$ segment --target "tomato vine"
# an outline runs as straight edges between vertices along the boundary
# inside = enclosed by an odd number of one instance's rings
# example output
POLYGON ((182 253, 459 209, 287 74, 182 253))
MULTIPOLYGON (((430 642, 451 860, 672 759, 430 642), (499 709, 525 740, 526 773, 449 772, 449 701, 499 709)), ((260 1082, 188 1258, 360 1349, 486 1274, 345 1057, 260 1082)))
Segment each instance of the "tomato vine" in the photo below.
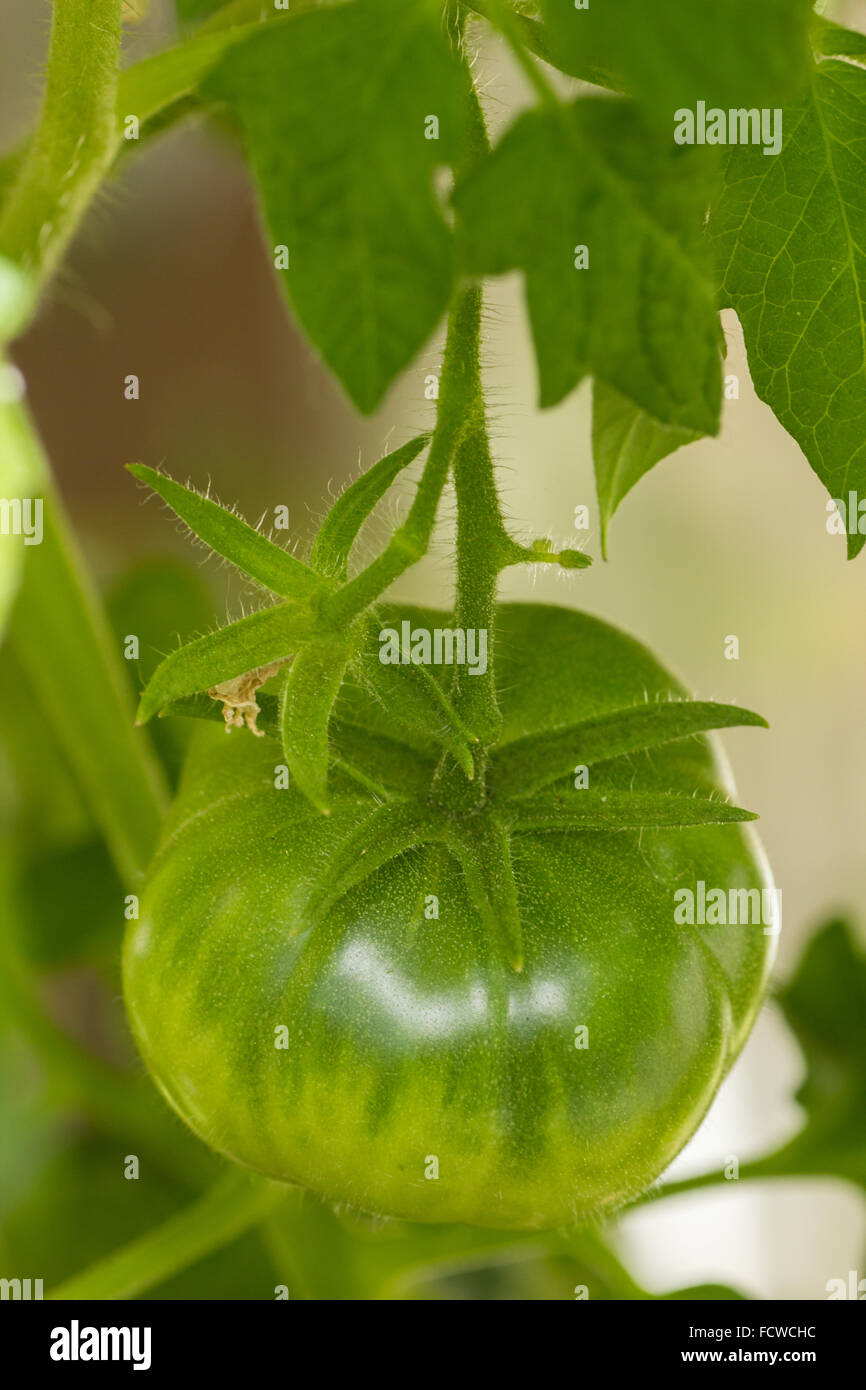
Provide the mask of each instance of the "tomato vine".
MULTIPOLYGON (((833 413, 839 383, 818 380, 807 410, 802 358, 781 362, 795 384, 785 400, 762 355, 769 330, 790 337, 793 326, 767 275, 756 293, 753 274, 804 221, 801 189, 771 236, 759 212, 775 177, 750 150, 732 150, 722 168, 710 150, 674 150, 658 114, 698 90, 721 101, 741 79, 746 95, 786 106, 782 175, 807 157, 835 189, 854 242, 861 215, 838 172, 839 150, 802 151, 802 131, 823 126, 832 88, 863 101, 862 37, 810 17, 804 0, 773 0, 738 40, 736 22, 702 52, 702 23, 677 0, 659 5, 661 33, 681 22, 686 60, 642 53, 636 0, 623 0, 621 33, 599 8, 578 38, 571 5, 362 0, 342 5, 295 3, 290 15, 263 14, 259 0, 236 0, 182 13, 189 29, 178 45, 121 71, 121 0, 55 0, 40 120, 31 138, 0 163, 0 330, 4 350, 27 324, 102 183, 129 155, 124 122, 134 116, 144 143, 192 113, 227 108, 243 136, 274 245, 285 236, 306 255, 309 274, 284 280, 298 319, 357 405, 370 411, 443 316, 447 324, 434 428, 384 457, 336 501, 303 561, 198 492, 143 464, 129 470, 275 602, 171 652, 142 691, 139 722, 159 714, 241 718, 283 754, 303 802, 296 830, 318 844, 307 807, 347 818, 315 872, 291 884, 305 929, 320 926, 347 897, 423 846, 434 878, 449 855, 459 867, 466 901, 516 976, 528 958, 516 862, 539 837, 731 827, 750 819, 709 776, 676 765, 670 747, 717 729, 765 722, 740 708, 614 689, 608 704, 501 739, 505 720, 497 651, 471 677, 459 665, 449 685, 408 661, 384 677, 374 649, 390 586, 429 551, 446 483, 453 479, 456 508, 454 625, 462 631, 496 632, 500 574, 517 563, 583 569, 589 556, 509 534, 497 489, 480 360, 484 278, 518 268, 525 274, 543 404, 557 402, 587 376, 595 377, 595 459, 602 530, 633 485, 670 451, 718 428, 721 362, 716 303, 740 310, 759 391, 802 445, 822 481, 861 476, 862 362, 850 375, 846 411, 833 413), (467 25, 481 21, 503 38, 537 102, 491 145, 468 56, 467 25), (353 554, 361 526, 398 476, 426 453, 409 510, 376 558, 356 570, 353 554), (592 228, 601 288, 594 313, 569 248, 577 225, 592 228), (332 272, 357 225, 372 272, 364 294, 332 272), (652 752, 669 771, 671 785, 629 783, 627 759, 652 752), (342 296, 368 352, 347 354, 331 323, 342 296), (355 219, 330 217, 333 186, 316 180, 335 161, 355 219), (603 788, 562 796, 577 750, 603 788), (641 319, 647 265, 671 314, 641 319), (436 109, 436 144, 417 153, 418 118, 428 103, 436 109), (353 683, 384 716, 386 728, 344 703, 353 683), (444 166, 455 181, 447 212, 433 194, 433 174, 444 166), (560 81, 576 78, 606 90, 603 97, 559 95, 560 81), (374 151, 369 166, 358 155, 358 123, 374 151), (604 227, 627 228, 609 257, 604 227), (525 190, 529 213, 512 205, 515 181, 525 190), (337 60, 357 43, 361 53, 351 67, 337 60), (381 49, 386 33, 405 66, 381 49)), ((38 561, 15 546, 0 578, 0 599, 11 645, 100 828, 125 887, 138 889, 166 826, 167 777, 144 730, 135 730, 125 676, 101 603, 66 518, 21 391, 0 398, 0 474, 9 495, 39 494, 47 515, 38 561)), ((54 1290, 53 1298, 134 1297, 253 1225, 283 1252, 311 1221, 277 1183, 232 1174, 178 1217, 54 1290)), ((8 1003, 67 1097, 104 1127, 131 1136, 200 1188, 213 1169, 181 1152, 163 1115, 140 1109, 122 1074, 72 1045, 45 1014, 29 971, 6 942, 8 1003)), ((861 1181, 850 1157, 863 1076, 855 1067, 837 1091, 822 1078, 818 1046, 805 1133, 782 1153, 743 1167, 745 1178, 834 1170, 861 1181)), ((589 1230, 548 1237, 624 1297, 647 1297, 589 1230)), ((418 1260, 443 1261, 466 1248, 501 1250, 505 1236, 416 1235, 418 1260)), ((820 939, 836 974, 861 978, 862 960, 834 926, 820 939)), ((862 286, 849 246, 835 246, 847 328, 862 286)), ((716 1183, 715 1173, 647 1191, 624 1177, 615 1196, 643 1201, 716 1183)), ((793 1026, 812 1039, 816 1009, 801 981, 786 996, 793 1026)), ((812 364, 825 352, 819 313, 828 287, 815 290, 804 341, 812 364)), ((763 959, 731 994, 747 1021, 763 986, 763 959)), ((712 1091, 743 1039, 720 1045, 712 1091)), ((378 1287, 395 1287, 401 1258, 377 1266, 378 1287)), ((838 145, 852 148, 859 136, 853 107, 838 145)), ((818 1010, 817 1037, 832 1045, 832 1023, 818 1010)), ((553 1219, 516 1206, 515 1225, 553 1219)), ((815 263, 814 244, 796 245, 801 265, 815 263)), ((709 959, 706 993, 718 987, 718 963, 709 959)))

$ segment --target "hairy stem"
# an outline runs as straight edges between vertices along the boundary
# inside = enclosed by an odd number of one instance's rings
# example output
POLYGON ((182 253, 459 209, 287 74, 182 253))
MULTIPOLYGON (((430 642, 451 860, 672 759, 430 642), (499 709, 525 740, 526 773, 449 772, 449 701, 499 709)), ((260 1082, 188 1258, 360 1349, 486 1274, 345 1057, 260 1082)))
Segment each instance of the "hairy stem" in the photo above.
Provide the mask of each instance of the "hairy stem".
POLYGON ((121 31, 121 0, 54 0, 44 100, 39 127, 22 161, 0 222, 0 252, 42 282, 51 274, 111 162, 116 146, 116 101, 121 31))
POLYGON ((395 532, 382 554, 351 581, 332 599, 323 603, 323 609, 338 629, 367 608, 408 568, 422 558, 429 545, 443 488, 474 401, 476 385, 479 320, 479 290, 472 284, 459 290, 449 315, 440 386, 436 427, 422 476, 406 521, 395 532))
MULTIPOLYGON (((502 521, 486 427, 483 398, 476 354, 472 410, 454 460, 454 483, 457 502, 456 590, 455 615, 457 628, 476 633, 476 643, 486 642, 486 666, 456 667, 454 702, 460 716, 486 745, 496 742, 502 723, 495 692, 493 639, 499 574, 508 540, 502 521)), ((481 293, 478 289, 478 312, 480 317, 481 293)))
MULTIPOLYGON (((740 1165, 736 1182, 789 1177, 812 1177, 819 1176, 816 1172, 801 1168, 794 1161, 786 1170, 785 1161, 787 1155, 795 1150, 796 1138, 791 1144, 772 1154, 740 1165)), ((721 1169, 713 1170, 674 1182, 657 1184, 629 1203, 628 1208, 709 1188, 729 1186, 734 1179, 727 1179, 721 1169)))

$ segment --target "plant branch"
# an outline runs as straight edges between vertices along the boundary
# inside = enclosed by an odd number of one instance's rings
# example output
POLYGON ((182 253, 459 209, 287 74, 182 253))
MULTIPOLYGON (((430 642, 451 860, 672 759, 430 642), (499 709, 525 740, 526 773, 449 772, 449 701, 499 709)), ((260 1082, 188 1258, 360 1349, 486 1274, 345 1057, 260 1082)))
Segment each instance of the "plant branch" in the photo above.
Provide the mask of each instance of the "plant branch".
POLYGON ((265 1218, 285 1200, 288 1189, 280 1184, 253 1178, 242 1172, 232 1171, 199 1201, 166 1222, 58 1286, 47 1296, 53 1300, 114 1300, 134 1298, 194 1264, 208 1254, 228 1244, 265 1218))
POLYGON ((116 147, 115 116, 121 31, 121 0, 54 0, 44 100, 39 127, 24 156, 0 222, 0 253, 27 270, 39 282, 43 282, 52 272, 110 164, 116 147))
MULTIPOLYGON (((472 401, 466 427, 454 460, 454 484, 457 502, 456 581, 455 619, 457 628, 484 635, 487 646, 486 670, 476 666, 470 675, 467 668, 457 668, 453 701, 460 715, 486 745, 495 742, 502 724, 494 686, 493 638, 499 573, 509 542, 502 520, 487 433, 477 341, 472 362, 472 401)), ((476 288, 476 312, 480 330, 481 290, 476 288)))
POLYGON ((322 611, 338 630, 365 610, 399 577, 425 554, 430 542, 442 492, 474 398, 479 324, 477 288, 472 284, 459 290, 450 312, 441 375, 436 427, 424 469, 406 521, 395 531, 382 554, 330 599, 323 602, 322 611))
MULTIPOLYGON (((43 503, 43 536, 41 544, 27 548, 20 592, 11 618, 9 637, 100 828, 123 882, 134 883, 144 870, 154 848, 168 796, 163 772, 144 733, 135 729, 132 692, 113 637, 59 499, 47 478, 47 465, 43 461, 44 484, 38 489, 43 503)), ((41 447, 24 407, 13 406, 19 440, 41 458, 41 447)))
POLYGON ((820 1175, 813 1172, 784 1171, 777 1166, 779 1153, 784 1153, 785 1149, 741 1165, 736 1179, 727 1180, 722 1170, 717 1169, 670 1183, 658 1184, 652 1187, 629 1203, 627 1209, 648 1203, 716 1186, 729 1186, 733 1182, 773 1179, 788 1177, 812 1177, 820 1175))

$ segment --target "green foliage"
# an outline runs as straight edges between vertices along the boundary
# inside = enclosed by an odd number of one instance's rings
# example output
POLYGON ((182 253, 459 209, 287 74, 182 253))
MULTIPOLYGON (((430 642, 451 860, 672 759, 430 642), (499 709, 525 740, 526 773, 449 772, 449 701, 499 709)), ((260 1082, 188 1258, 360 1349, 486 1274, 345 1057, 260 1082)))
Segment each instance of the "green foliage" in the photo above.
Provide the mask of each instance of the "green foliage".
POLYGON ((295 654, 311 635, 312 625, 309 614, 287 602, 258 610, 209 635, 197 638, 171 653, 162 663, 144 691, 138 707, 138 723, 144 723, 168 704, 184 697, 228 682, 245 673, 283 661, 295 654))
MULTIPOLYGON (((131 726, 132 690, 120 653, 115 647, 105 613, 65 525, 65 519, 59 499, 50 492, 45 497, 43 542, 26 550, 24 575, 10 625, 10 641, 43 715, 48 720, 92 814, 112 852, 123 879, 134 881, 149 858, 162 816, 166 787, 161 768, 143 736, 131 726)), ((25 421, 21 420, 22 438, 32 439, 25 421)))
POLYGON ((607 100, 581 100, 562 110, 537 110, 520 117, 490 157, 459 188, 454 201, 464 221, 467 263, 475 272, 496 274, 523 268, 539 370, 541 405, 553 405, 591 372, 665 423, 708 433, 716 432, 721 396, 720 340, 701 219, 711 188, 704 154, 654 140, 631 103, 607 100), (589 268, 576 268, 577 245, 588 247, 589 268))
MULTIPOLYGON (((11 372, 0 381, 0 496, 44 499, 47 531, 37 557, 14 535, 0 537, 0 628, 15 608, 0 684, 0 908, 0 1200, 7 1223, 1 1257, 39 1266, 55 1284, 92 1259, 98 1267, 66 1287, 73 1296, 261 1297, 285 1268, 302 1297, 448 1297, 448 1285, 560 1297, 582 1281, 596 1298, 648 1298, 593 1230, 531 1238, 398 1224, 382 1232, 235 1175, 201 1198, 215 1164, 170 1126, 144 1078, 107 1065, 67 1037, 42 1008, 36 970, 105 962, 126 891, 149 859, 188 737, 184 721, 166 720, 151 747, 131 729, 130 674, 145 685, 139 716, 176 712, 221 719, 211 686, 279 672, 279 692, 260 695, 259 732, 280 739, 297 789, 319 810, 352 808, 345 835, 301 804, 311 843, 335 848, 311 861, 298 900, 317 921, 415 850, 458 868, 460 891, 512 970, 520 971, 537 921, 521 922, 517 885, 536 851, 547 865, 570 836, 597 850, 609 829, 673 838, 736 833, 750 813, 729 804, 702 768, 704 731, 765 722, 746 710, 678 699, 599 707, 611 666, 591 622, 584 619, 576 680, 554 609, 541 616, 553 637, 523 669, 506 641, 506 683, 454 683, 413 666, 382 668, 375 637, 396 611, 378 605, 389 585, 427 550, 444 482, 453 471, 458 505, 457 608, 461 623, 494 626, 499 571, 524 560, 582 568, 590 557, 508 536, 496 496, 478 361, 480 292, 466 276, 523 272, 545 406, 594 376, 593 443, 602 535, 623 498, 660 459, 719 426, 722 305, 740 314, 756 390, 799 444, 832 496, 866 495, 866 287, 863 179, 866 37, 816 19, 807 0, 646 1, 443 4, 443 0, 296 1, 285 16, 258 0, 176 0, 183 41, 119 72, 120 6, 113 0, 55 0, 43 113, 32 138, 0 159, 0 348, 20 333, 105 177, 126 151, 124 119, 136 114, 145 137, 214 102, 243 138, 259 186, 271 248, 290 253, 281 278, 302 327, 359 408, 372 410, 450 310, 437 428, 383 458, 336 501, 304 562, 214 502, 141 464, 132 468, 204 543, 281 601, 203 637, 214 617, 208 594, 178 567, 142 567, 122 578, 104 615, 71 538, 11 372), (539 100, 490 150, 469 73, 481 24, 464 31, 470 11, 504 34, 539 100), (673 112, 698 102, 725 107, 783 107, 784 142, 778 159, 745 144, 717 165, 714 150, 674 146, 673 112), (410 514, 372 565, 351 573, 357 533, 392 483, 430 445, 410 514), (560 97, 548 84, 544 63, 613 91, 616 97, 560 97), (143 1185, 123 1183, 116 1153, 139 1142, 149 1168, 143 1185), (575 762, 597 767, 603 791, 567 788, 575 762), (95 1127, 82 1141, 65 1139, 58 1121, 73 1113, 95 1127), (118 656, 128 632, 141 640, 138 669, 118 656), (504 1273, 518 1241, 526 1277, 504 1273), (562 714, 575 689, 591 714, 562 714), (561 724, 551 721, 551 692, 560 689, 561 724)), ((814 939, 779 1002, 805 1053, 804 1129, 780 1151, 743 1167, 743 1177, 837 1176, 866 1190, 866 959, 848 924, 834 920, 814 939)), ((228 745, 236 783, 259 749, 270 766, 275 752, 242 734, 228 745)), ((663 1295, 667 1299, 735 1299, 737 1291, 710 1284, 663 1295)), ((552 934, 584 896, 578 877, 545 928, 552 934)), ((213 879, 225 869, 225 825, 216 827, 213 879)), ((562 878, 584 872, 579 854, 563 864, 562 878)))
POLYGON ((807 1125, 783 1150, 760 1163, 760 1171, 767 1176, 804 1173, 840 1176, 866 1190, 866 955, 850 923, 838 918, 829 922, 809 943, 797 973, 778 996, 787 1020, 801 1044, 807 1063, 807 1076, 797 1096, 806 1111, 807 1125))
MULTIPOLYGON (((717 252, 723 303, 736 309, 743 326, 755 389, 800 446, 832 497, 847 500, 849 489, 866 496, 866 209, 863 200, 863 142, 866 137, 866 40, 826 24, 820 30, 819 50, 807 94, 784 109, 784 144, 778 157, 765 159, 759 146, 734 146, 726 165, 724 191, 712 210, 711 232, 717 252)), ((853 559, 866 543, 866 534, 848 535, 848 555, 853 559)))
MULTIPOLYGON (((201 568, 172 557, 149 557, 134 562, 117 577, 106 594, 107 613, 118 649, 123 652, 127 665, 139 690, 149 681, 167 651, 207 630, 213 621, 213 595, 203 580, 201 568), (138 659, 127 658, 126 645, 129 635, 138 637, 138 659)), ((176 785, 188 741, 189 727, 179 720, 160 720, 151 726, 151 738, 171 785, 176 785)))
POLYGON ((103 840, 92 835, 84 840, 22 853, 11 889, 15 909, 18 944, 30 962, 43 969, 56 969, 86 961, 113 959, 118 923, 124 898, 124 890, 103 840))
POLYGON ((327 810, 327 777, 329 758, 328 732, 330 717, 352 654, 352 646, 344 637, 334 636, 309 642, 295 658, 283 687, 281 702, 281 725, 283 746, 290 769, 304 794, 321 810, 327 810))
POLYGON ((186 24, 196 24, 228 5, 229 0, 175 0, 175 6, 179 19, 186 24))
POLYGON ((617 710, 579 724, 558 729, 542 738, 530 737, 509 743, 492 758, 490 773, 492 786, 506 792, 530 794, 570 773, 576 763, 590 767, 595 763, 656 747, 714 729, 742 726, 768 727, 761 716, 737 707, 698 701, 668 700, 617 710))
MULTIPOLYGON (((129 471, 152 486, 200 538, 250 578, 290 597, 288 601, 264 608, 210 634, 192 639, 169 654, 152 674, 139 702, 139 723, 179 701, 255 673, 257 686, 274 676, 279 665, 295 658, 282 688, 279 720, 284 751, 291 773, 319 809, 327 812, 328 733, 331 714, 347 669, 377 698, 382 698, 393 720, 426 733, 429 729, 471 777, 473 764, 467 743, 473 737, 461 721, 443 688, 422 667, 399 667, 388 680, 378 659, 377 619, 344 620, 342 607, 335 611, 332 604, 353 590, 347 579, 347 563, 359 529, 392 482, 426 442, 422 437, 383 459, 343 493, 323 523, 311 554, 316 568, 310 568, 218 504, 148 468, 134 464, 129 471), (342 581, 327 576, 336 571, 342 581)), ((254 690, 222 691, 227 713, 254 696, 254 690)), ((374 587, 374 595, 387 586, 387 575, 374 587)))
POLYGON ((183 98, 195 93, 211 69, 234 47, 259 32, 260 24, 251 24, 197 34, 180 44, 162 51, 128 69, 121 77, 118 88, 117 115, 120 124, 128 113, 136 115, 142 123, 152 120, 183 98))
MULTIPOLYGON (((12 399, 8 403, 0 400, 0 496, 8 500, 30 498, 37 502, 44 488, 44 460, 32 437, 26 416, 21 407, 15 400, 16 388, 13 382, 7 389, 12 399)), ((13 604, 23 577, 26 558, 34 547, 26 545, 24 533, 0 534, 0 640, 5 635, 13 604)), ((20 314, 25 301, 19 298, 18 285, 6 300, 7 323, 13 333, 20 323, 20 314)), ((0 355, 0 385, 9 369, 0 355)), ((35 518, 31 512, 31 527, 35 518)), ((0 316, 5 312, 0 306, 0 316)))
POLYGON ((189 488, 181 486, 165 475, 143 465, 128 465, 128 472, 152 488, 211 550, 228 559, 259 585, 284 598, 307 598, 323 588, 317 576, 291 554, 275 544, 228 509, 189 488))
POLYGON ((453 280, 451 237, 434 191, 434 169, 458 157, 463 136, 464 82, 445 42, 437 0, 366 0, 298 17, 290 26, 265 32, 231 53, 204 86, 208 94, 229 101, 241 119, 264 204, 272 248, 287 247, 291 266, 280 275, 301 324, 360 409, 370 411, 429 336, 447 308, 453 280), (425 138, 425 124, 432 115, 438 122, 438 138, 425 138))
MULTIPOLYGON (((372 409, 429 336, 448 304, 456 269, 494 273, 517 267, 525 272, 538 361, 541 403, 553 404, 590 373, 596 377, 595 453, 603 540, 618 502, 656 462, 686 441, 717 429, 719 401, 718 341, 710 320, 719 295, 743 320, 755 385, 835 497, 866 490, 861 426, 866 412, 857 166, 864 42, 859 35, 812 17, 808 0, 732 0, 726 7, 663 0, 649 13, 639 0, 576 9, 568 0, 512 8, 502 0, 460 6, 505 31, 543 99, 485 157, 461 59, 438 0, 371 0, 321 7, 302 0, 284 15, 252 1, 178 0, 178 14, 193 31, 179 44, 129 67, 117 80, 115 132, 93 156, 87 191, 70 200, 45 249, 37 245, 52 164, 44 149, 13 151, 7 160, 6 251, 22 262, 50 268, 99 175, 123 147, 122 121, 131 112, 154 132, 202 103, 223 102, 240 122, 262 195, 272 248, 286 246, 291 268, 279 272, 303 327, 361 409, 372 409), (784 108, 785 147, 777 159, 748 144, 729 150, 724 189, 713 198, 713 150, 672 145, 672 113, 700 101, 725 108, 784 108), (583 99, 567 108, 548 90, 538 59, 633 97, 641 108, 583 99), (476 166, 456 200, 469 225, 456 239, 435 182, 437 168, 463 169, 468 160, 476 166), (701 233, 710 201, 717 281, 701 233), (574 270, 573 247, 588 245, 591 270, 574 270), (425 121, 437 117, 438 139, 425 139, 425 121)), ((64 0, 73 59, 80 0, 64 0)), ((90 107, 103 113, 112 93, 95 84, 90 107)), ((849 556, 860 552, 863 536, 848 536, 849 556)))
POLYGON ((32 313, 35 302, 35 294, 30 280, 15 264, 4 257, 0 257, 0 348, 15 337, 32 313))
POLYGON ((704 99, 708 106, 733 107, 775 104, 780 97, 790 94, 805 77, 808 63, 808 26, 811 10, 810 0, 730 0, 723 5, 682 0, 655 0, 650 9, 644 0, 595 0, 584 9, 577 9, 573 0, 542 0, 541 8, 549 29, 551 56, 571 72, 581 72, 589 64, 615 71, 630 92, 640 99, 655 120, 669 124, 673 111, 704 99))
POLYGON ((664 425, 600 380, 595 380, 593 392, 592 445, 600 516, 602 553, 606 555, 608 525, 619 504, 640 479, 660 461, 685 445, 701 437, 700 433, 675 426, 664 425))
POLYGON ((348 578, 348 564, 354 543, 363 524, 402 470, 414 461, 429 442, 429 436, 423 435, 387 455, 371 468, 335 501, 317 533, 310 559, 312 567, 322 574, 344 581, 348 578))

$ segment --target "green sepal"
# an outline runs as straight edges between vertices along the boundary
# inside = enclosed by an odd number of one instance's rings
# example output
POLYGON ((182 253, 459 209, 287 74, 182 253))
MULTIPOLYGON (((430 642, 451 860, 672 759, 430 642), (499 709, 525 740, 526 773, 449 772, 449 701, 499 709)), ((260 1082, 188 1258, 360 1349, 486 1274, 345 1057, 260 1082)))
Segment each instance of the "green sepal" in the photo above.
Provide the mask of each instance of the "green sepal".
POLYGON ((137 723, 144 723, 170 703, 184 697, 205 691, 221 683, 294 655, 311 634, 313 619, 308 611, 295 605, 279 604, 247 616, 214 633, 197 639, 171 653, 159 666, 143 692, 137 713, 137 723))
POLYGON ((318 638, 300 650, 293 663, 280 697, 280 722, 282 743, 290 772, 302 793, 324 814, 329 814, 327 780, 329 755, 328 732, 329 722, 352 651, 352 645, 343 637, 318 638))
POLYGON ((376 807, 329 857, 326 866, 311 885, 301 911, 304 927, 314 926, 337 900, 384 865, 407 851, 424 844, 448 841, 448 828, 445 819, 427 807, 400 804, 376 807))
POLYGON ((381 459, 341 494, 331 508, 317 534, 310 557, 311 564, 318 573, 342 581, 346 581, 349 556, 361 527, 401 471, 413 462, 428 444, 430 436, 425 434, 417 437, 381 459))
POLYGON ((162 498, 191 530, 212 549, 256 582, 282 598, 305 599, 327 588, 322 578, 294 556, 268 539, 235 514, 209 498, 178 483, 166 475, 142 464, 129 464, 126 468, 136 479, 146 484, 162 498))
POLYGON ((628 830, 646 828, 682 828, 690 826, 747 822, 759 819, 755 814, 716 798, 678 793, 599 792, 576 790, 566 796, 551 795, 511 803, 508 810, 512 832, 547 830, 628 830))
POLYGON ((460 861, 469 894, 486 927, 500 942, 507 961, 515 971, 521 972, 524 962, 523 935, 511 856, 508 829, 502 821, 488 813, 468 818, 453 826, 449 846, 460 861))
POLYGON ((478 741, 460 717, 442 686, 425 668, 414 663, 384 666, 378 659, 376 620, 368 625, 366 640, 359 647, 352 661, 352 671, 364 687, 396 723, 427 740, 432 739, 452 755, 469 780, 474 779, 474 760, 470 745, 478 741))
POLYGON ((332 718, 330 729, 331 752, 334 765, 375 792, 381 799, 390 800, 396 797, 426 799, 434 778, 436 763, 397 740, 338 718, 332 718))
POLYGON ((539 736, 532 736, 504 746, 493 754, 488 775, 491 788, 498 795, 509 797, 531 794, 571 772, 576 765, 586 765, 637 752, 716 729, 744 726, 767 727, 767 722, 760 715, 738 707, 710 702, 677 700, 638 705, 539 736))
MULTIPOLYGON (((422 798, 428 795, 437 764, 413 747, 333 713, 329 727, 329 739, 332 765, 383 800, 422 798)), ((198 695, 179 700, 166 708, 165 713, 181 717, 223 721, 219 705, 208 696, 198 695)), ((258 693, 256 698, 260 708, 257 720, 258 731, 279 742, 281 738, 280 702, 274 694, 258 693)))

